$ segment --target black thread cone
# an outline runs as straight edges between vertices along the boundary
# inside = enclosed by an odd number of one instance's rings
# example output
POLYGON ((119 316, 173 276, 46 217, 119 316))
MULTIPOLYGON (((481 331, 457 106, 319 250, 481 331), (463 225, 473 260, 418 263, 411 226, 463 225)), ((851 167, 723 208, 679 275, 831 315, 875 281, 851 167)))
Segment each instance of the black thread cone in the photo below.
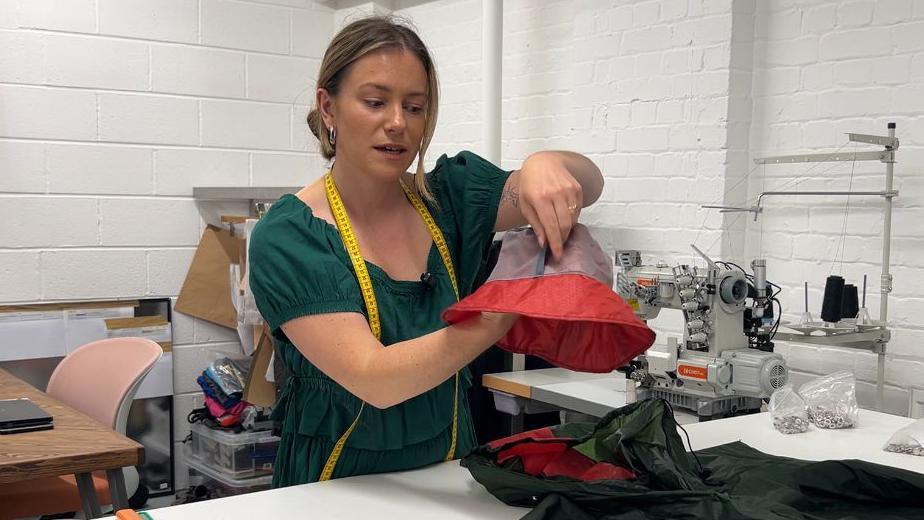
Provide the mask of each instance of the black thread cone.
POLYGON ((843 294, 842 300, 841 319, 852 319, 856 317, 859 311, 858 294, 858 288, 852 284, 845 284, 843 294))
POLYGON ((823 321, 833 323, 839 322, 841 318, 844 287, 844 279, 836 275, 830 275, 826 281, 821 317, 823 321))

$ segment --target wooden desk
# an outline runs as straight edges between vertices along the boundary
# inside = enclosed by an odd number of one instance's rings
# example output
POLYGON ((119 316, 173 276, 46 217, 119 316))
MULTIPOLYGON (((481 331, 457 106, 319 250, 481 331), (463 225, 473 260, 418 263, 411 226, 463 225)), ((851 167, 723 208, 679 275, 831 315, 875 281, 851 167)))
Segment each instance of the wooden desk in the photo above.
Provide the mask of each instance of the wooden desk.
POLYGON ((54 428, 49 430, 0 436, 0 484, 16 482, 31 479, 75 474, 80 492, 85 513, 94 518, 102 516, 90 475, 91 471, 106 470, 114 505, 127 508, 127 501, 123 476, 120 468, 138 465, 143 461, 143 446, 54 399, 0 368, 0 399, 7 399, 27 397, 54 418, 54 428))

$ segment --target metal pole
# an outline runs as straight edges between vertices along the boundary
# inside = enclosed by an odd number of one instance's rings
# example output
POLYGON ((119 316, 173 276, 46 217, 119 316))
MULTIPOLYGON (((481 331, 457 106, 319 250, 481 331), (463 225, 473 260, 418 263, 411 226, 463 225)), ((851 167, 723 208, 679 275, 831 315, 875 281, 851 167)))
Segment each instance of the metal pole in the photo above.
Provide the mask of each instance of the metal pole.
POLYGON ((808 303, 808 283, 806 280, 804 283, 804 311, 806 314, 809 312, 808 303))
MULTIPOLYGON (((880 308, 880 320, 883 324, 887 324, 888 312, 888 296, 892 288, 892 276, 890 272, 890 254, 892 210, 893 205, 892 196, 886 196, 884 210, 882 269, 880 288, 881 295, 880 308)), ((885 360, 886 343, 881 343, 878 353, 877 380, 877 411, 884 411, 884 394, 885 360)), ((892 192, 893 186, 894 162, 894 150, 893 155, 886 163, 886 181, 885 192, 892 192)), ((888 137, 895 138, 896 124, 891 121, 888 125, 888 137)))
MULTIPOLYGON (((483 109, 483 135, 484 157, 491 162, 500 165, 501 161, 502 97, 503 14, 504 0, 482 0, 482 38, 483 78, 482 87, 483 109)), ((512 371, 525 370, 525 356, 521 354, 512 354, 512 371)), ((522 432, 522 414, 512 418, 512 428, 522 432)))
MULTIPOLYGON (((770 191, 762 192, 759 196, 756 204, 756 208, 760 209, 763 197, 770 196, 831 196, 835 195, 842 196, 869 196, 892 197, 898 194, 890 189, 883 191, 770 191)), ((886 162, 887 165, 892 163, 886 162)))
POLYGON ((483 79, 482 95, 483 99, 483 123, 484 157, 488 160, 499 165, 501 160, 501 123, 502 71, 503 27, 503 0, 482 0, 482 15, 483 31, 482 35, 483 79))
POLYGON ((794 195, 798 196, 811 195, 827 196, 832 195, 871 196, 893 196, 896 194, 890 190, 884 191, 768 191, 761 193, 760 197, 774 195, 794 195))
MULTIPOLYGON (((883 191, 769 191, 763 192, 759 195, 755 206, 748 208, 722 207, 722 211, 746 211, 754 213, 754 220, 757 221, 758 215, 763 211, 762 206, 762 201, 765 196, 830 196, 837 195, 860 196, 876 196, 889 198, 897 196, 898 192, 890 189, 883 191)), ((720 206, 702 206, 715 208, 720 206)), ((885 160, 887 165, 892 163, 885 160)), ((890 159, 894 159, 894 153, 890 159)))

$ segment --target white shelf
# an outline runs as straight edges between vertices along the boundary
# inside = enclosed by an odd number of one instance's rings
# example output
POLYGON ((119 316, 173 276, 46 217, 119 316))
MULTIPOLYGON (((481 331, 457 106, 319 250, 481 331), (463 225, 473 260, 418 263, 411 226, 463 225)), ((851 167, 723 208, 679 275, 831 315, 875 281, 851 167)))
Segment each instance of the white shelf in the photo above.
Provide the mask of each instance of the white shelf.
POLYGON ((301 187, 193 187, 193 198, 201 200, 233 200, 266 201, 272 202, 278 199, 285 194, 294 193, 301 189, 301 187))

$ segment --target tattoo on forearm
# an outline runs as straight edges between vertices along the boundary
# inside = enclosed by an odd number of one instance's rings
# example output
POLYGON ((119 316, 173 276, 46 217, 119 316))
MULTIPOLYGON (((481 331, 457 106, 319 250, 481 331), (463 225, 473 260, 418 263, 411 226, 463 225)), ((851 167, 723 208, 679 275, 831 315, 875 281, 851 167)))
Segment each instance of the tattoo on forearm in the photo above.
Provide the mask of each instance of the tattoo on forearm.
POLYGON ((508 202, 514 207, 518 207, 519 201, 519 196, 518 189, 514 188, 507 188, 503 190, 501 197, 501 205, 502 205, 508 202))

